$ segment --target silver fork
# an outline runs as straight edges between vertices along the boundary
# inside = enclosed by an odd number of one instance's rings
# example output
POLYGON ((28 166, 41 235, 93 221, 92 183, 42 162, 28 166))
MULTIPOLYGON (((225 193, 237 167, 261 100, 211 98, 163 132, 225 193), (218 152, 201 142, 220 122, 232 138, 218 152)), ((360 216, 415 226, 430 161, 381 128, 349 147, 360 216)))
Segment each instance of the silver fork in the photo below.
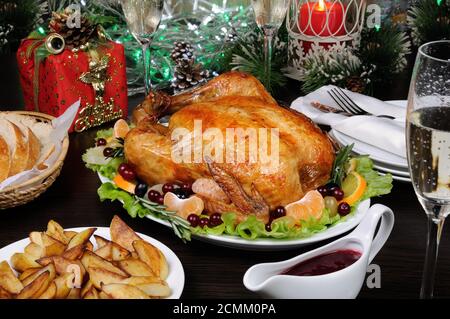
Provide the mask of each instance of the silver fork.
POLYGON ((375 115, 364 110, 357 105, 341 88, 333 88, 327 92, 340 108, 344 111, 353 115, 371 115, 382 118, 395 119, 395 117, 388 115, 375 115))

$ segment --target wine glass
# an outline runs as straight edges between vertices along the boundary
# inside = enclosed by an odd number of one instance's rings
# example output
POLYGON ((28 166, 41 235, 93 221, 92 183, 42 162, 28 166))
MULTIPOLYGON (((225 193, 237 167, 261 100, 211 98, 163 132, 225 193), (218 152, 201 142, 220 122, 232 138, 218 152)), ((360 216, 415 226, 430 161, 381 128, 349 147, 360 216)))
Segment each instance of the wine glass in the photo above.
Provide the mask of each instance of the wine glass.
POLYGON ((144 70, 145 92, 147 96, 150 93, 151 89, 150 64, 151 66, 150 52, 149 48, 152 42, 154 34, 157 30, 161 21, 162 13, 164 4, 164 0, 121 0, 121 3, 127 24, 128 27, 131 33, 141 46, 144 66, 144 70))
POLYGON ((273 39, 277 34, 278 30, 283 22, 285 17, 290 0, 252 0, 252 5, 255 15, 256 22, 258 26, 264 34, 264 52, 265 64, 264 68, 265 72, 265 84, 268 89, 270 89, 270 81, 272 65, 272 59, 273 39))
POLYGON ((428 232, 427 247, 422 281, 421 298, 432 298, 435 272, 438 253, 438 247, 445 219, 450 212, 450 60, 450 41, 436 41, 422 45, 419 49, 415 64, 409 92, 407 116, 407 143, 409 168, 416 194, 428 217, 428 232))

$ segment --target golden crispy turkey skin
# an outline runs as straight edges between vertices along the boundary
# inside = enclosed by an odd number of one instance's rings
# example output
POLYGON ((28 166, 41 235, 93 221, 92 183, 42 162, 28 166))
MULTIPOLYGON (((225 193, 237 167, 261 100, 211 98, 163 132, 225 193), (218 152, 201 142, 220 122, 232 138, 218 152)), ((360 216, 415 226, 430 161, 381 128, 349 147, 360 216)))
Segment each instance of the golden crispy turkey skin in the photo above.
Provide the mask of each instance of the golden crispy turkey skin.
MULTIPOLYGON (((200 88, 184 94, 173 97, 165 96, 163 98, 151 96, 135 111, 134 117, 137 126, 128 133, 125 140, 125 153, 127 160, 141 179, 150 185, 176 181, 193 181, 201 177, 212 178, 214 171, 226 172, 232 176, 231 181, 236 181, 238 186, 231 185, 227 194, 235 207, 249 207, 250 202, 255 207, 266 207, 256 203, 263 200, 272 209, 279 205, 286 205, 303 197, 306 192, 319 186, 327 181, 330 175, 334 159, 333 147, 327 137, 310 119, 299 113, 280 107, 253 76, 237 72, 229 72, 216 78, 200 88), (194 131, 195 121, 201 121, 202 133, 211 128, 218 129, 225 137, 229 128, 279 129, 279 152, 277 169, 267 169, 267 164, 258 160, 251 162, 248 157, 242 162, 232 162, 214 163, 218 169, 212 170, 204 160, 199 163, 176 163, 172 157, 172 151, 176 141, 172 140, 172 133, 179 128, 185 128, 190 131, 194 131), (165 114, 173 113, 167 128, 155 123, 155 119, 165 114), (247 201, 246 205, 238 201, 247 201)), ((237 149, 239 141, 224 138, 223 150, 224 154, 228 148, 237 149)), ((210 141, 205 141, 201 143, 205 147, 210 141)), ((249 151, 249 145, 245 144, 245 150, 249 151)), ((267 142, 270 149, 270 137, 267 142)))

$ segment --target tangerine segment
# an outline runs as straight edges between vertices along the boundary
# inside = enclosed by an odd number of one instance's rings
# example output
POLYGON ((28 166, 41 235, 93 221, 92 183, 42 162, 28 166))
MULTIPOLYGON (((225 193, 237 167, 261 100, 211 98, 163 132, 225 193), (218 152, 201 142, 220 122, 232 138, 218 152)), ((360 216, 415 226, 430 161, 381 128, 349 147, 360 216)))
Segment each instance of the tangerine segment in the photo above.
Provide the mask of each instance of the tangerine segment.
POLYGON ((367 183, 365 179, 361 175, 354 171, 346 177, 342 184, 342 188, 344 192, 345 197, 343 198, 341 202, 345 202, 349 204, 349 205, 353 205, 363 196, 365 191, 367 187, 367 183))
POLYGON ((123 119, 120 119, 115 122, 114 129, 113 128, 115 138, 122 138, 124 139, 130 130, 130 128, 127 122, 123 119))
POLYGON ((134 194, 135 188, 136 188, 136 184, 132 182, 125 180, 120 174, 116 174, 116 175, 113 180, 116 185, 120 188, 130 193, 134 194))
POLYGON ((316 190, 312 190, 314 191, 310 191, 300 200, 290 204, 285 207, 286 211, 286 216, 289 216, 293 218, 297 221, 304 220, 309 220, 310 218, 319 219, 322 217, 323 210, 325 207, 324 200, 321 194, 316 190))
POLYGON ((175 194, 169 192, 164 195, 164 205, 168 208, 166 209, 170 211, 174 211, 181 217, 187 219, 188 216, 192 214, 200 215, 204 209, 204 203, 202 199, 196 196, 192 196, 187 199, 182 199, 178 198, 175 194))

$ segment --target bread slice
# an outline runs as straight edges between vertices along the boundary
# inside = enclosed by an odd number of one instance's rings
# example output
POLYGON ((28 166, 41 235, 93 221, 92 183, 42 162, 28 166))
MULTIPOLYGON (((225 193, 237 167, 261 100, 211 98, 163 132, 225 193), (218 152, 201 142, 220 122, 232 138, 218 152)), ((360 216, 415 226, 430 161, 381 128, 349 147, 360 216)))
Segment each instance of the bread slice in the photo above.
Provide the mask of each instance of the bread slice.
POLYGON ((10 152, 9 147, 7 143, 4 138, 0 136, 0 183, 3 181, 8 177, 10 169, 10 163, 11 165, 10 158, 10 152))
POLYGON ((26 169, 28 170, 33 168, 36 164, 37 163, 40 156, 41 150, 41 144, 39 140, 33 132, 29 127, 27 127, 28 137, 29 151, 29 155, 26 169))
POLYGON ((28 151, 29 153, 28 144, 26 138, 18 126, 7 120, 0 119, 0 134, 5 140, 8 145, 10 152, 11 159, 11 163, 9 172, 8 176, 12 176, 24 171, 28 162, 28 151))

